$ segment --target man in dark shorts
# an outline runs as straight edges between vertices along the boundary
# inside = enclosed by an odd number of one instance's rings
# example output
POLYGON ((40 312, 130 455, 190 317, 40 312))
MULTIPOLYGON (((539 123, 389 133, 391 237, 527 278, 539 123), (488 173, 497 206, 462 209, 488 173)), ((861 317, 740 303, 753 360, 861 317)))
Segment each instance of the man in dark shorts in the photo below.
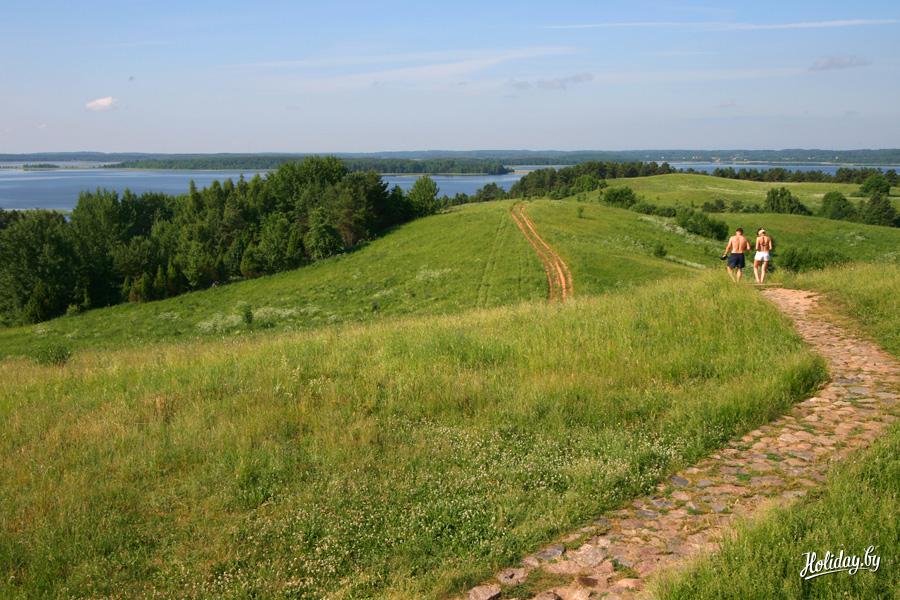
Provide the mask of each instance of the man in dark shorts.
POLYGON ((729 275, 735 283, 739 283, 742 278, 742 273, 745 266, 745 259, 744 252, 749 251, 751 247, 748 240, 743 236, 743 228, 737 228, 734 236, 730 237, 724 251, 723 256, 727 257, 727 268, 729 275))

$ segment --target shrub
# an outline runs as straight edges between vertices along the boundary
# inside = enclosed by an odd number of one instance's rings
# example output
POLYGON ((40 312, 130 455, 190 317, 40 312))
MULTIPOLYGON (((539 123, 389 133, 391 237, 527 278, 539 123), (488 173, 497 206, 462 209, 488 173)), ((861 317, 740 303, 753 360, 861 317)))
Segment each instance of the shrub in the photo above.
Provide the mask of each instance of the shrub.
POLYGON ((870 197, 868 201, 861 203, 860 210, 861 220, 865 223, 874 225, 893 226, 897 225, 897 212, 889 198, 880 193, 876 192, 870 197))
POLYGON ((246 326, 252 326, 254 319, 254 315, 251 307, 249 303, 243 303, 238 306, 242 320, 246 326))
POLYGON ((764 206, 765 212, 789 214, 811 215, 811 211, 795 196, 785 187, 781 187, 768 190, 764 206))
POLYGON ((800 272, 824 268, 829 266, 842 264, 848 262, 848 258, 838 252, 827 250, 816 250, 802 247, 798 248, 792 247, 784 251, 779 257, 779 264, 788 271, 796 272, 800 272))
POLYGON ((67 363, 72 355, 71 349, 64 345, 56 343, 43 346, 37 349, 32 356, 33 359, 36 363, 44 365, 54 365, 61 366, 67 363))
POLYGON ((864 181, 859 190, 860 193, 866 196, 872 196, 875 194, 880 194, 889 195, 891 184, 885 176, 881 174, 872 174, 864 181))
POLYGON ((664 258, 667 254, 667 250, 665 246, 660 242, 656 242, 653 248, 653 256, 660 258, 664 258))
POLYGON ((677 210, 675 217, 677 224, 692 233, 718 240, 725 240, 728 235, 728 225, 723 221, 711 218, 704 213, 688 207, 682 207, 677 210))
POLYGON ((606 190, 602 198, 605 203, 615 207, 628 208, 638 203, 638 198, 634 191, 628 187, 618 187, 606 190))
POLYGON ((702 210, 705 212, 716 213, 720 213, 725 211, 726 207, 725 201, 721 198, 717 198, 712 202, 705 202, 702 206, 702 210))
POLYGON ((839 220, 851 220, 857 218, 857 210, 849 200, 840 191, 830 191, 824 195, 821 207, 819 211, 819 216, 830 219, 839 220))

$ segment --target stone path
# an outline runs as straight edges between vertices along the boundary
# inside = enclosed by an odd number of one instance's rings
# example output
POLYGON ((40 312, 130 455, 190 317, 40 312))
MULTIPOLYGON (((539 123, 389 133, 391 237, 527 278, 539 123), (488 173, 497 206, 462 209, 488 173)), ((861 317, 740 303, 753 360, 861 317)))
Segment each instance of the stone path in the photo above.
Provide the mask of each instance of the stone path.
POLYGON ((788 414, 730 443, 726 447, 659 485, 655 494, 641 498, 524 559, 519 566, 502 571, 495 579, 469 591, 468 600, 491 600, 505 596, 502 591, 527 580, 536 582, 548 574, 563 582, 533 597, 542 600, 626 599, 641 595, 647 579, 664 569, 679 565, 717 548, 717 540, 730 530, 734 518, 747 516, 766 507, 788 504, 825 480, 830 463, 841 460, 855 450, 868 445, 900 412, 900 363, 873 344, 856 337, 814 313, 818 298, 814 293, 785 289, 768 289, 761 292, 794 321, 801 336, 828 361, 832 381, 815 396, 796 405, 788 414))

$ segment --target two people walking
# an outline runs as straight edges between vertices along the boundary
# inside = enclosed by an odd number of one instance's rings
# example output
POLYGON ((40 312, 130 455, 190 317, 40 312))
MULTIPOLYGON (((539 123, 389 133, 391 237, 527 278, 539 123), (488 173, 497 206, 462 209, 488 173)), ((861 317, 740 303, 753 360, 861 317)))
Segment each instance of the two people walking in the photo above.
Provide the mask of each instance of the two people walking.
MULTIPOLYGON (((736 283, 741 281, 745 264, 745 252, 751 249, 750 243, 744 235, 743 229, 739 227, 729 239, 723 254, 723 258, 727 259, 727 269, 730 277, 736 283)), ((754 244, 755 252, 753 267, 756 283, 761 284, 765 283, 770 257, 770 253, 773 247, 772 239, 768 236, 764 228, 760 228, 757 232, 757 237, 754 244)))

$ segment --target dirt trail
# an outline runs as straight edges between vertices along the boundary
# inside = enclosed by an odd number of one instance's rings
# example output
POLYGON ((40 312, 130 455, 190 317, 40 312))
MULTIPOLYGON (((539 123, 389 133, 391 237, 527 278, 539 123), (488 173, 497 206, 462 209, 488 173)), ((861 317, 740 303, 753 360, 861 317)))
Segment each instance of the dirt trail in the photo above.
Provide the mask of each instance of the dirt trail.
POLYGON ((557 300, 564 303, 574 292, 572 275, 566 263, 552 247, 538 234, 534 225, 526 213, 523 202, 517 202, 510 210, 510 214, 518 227, 536 252, 544 267, 548 282, 548 297, 550 301, 557 300))
POLYGON ((534 596, 543 600, 585 600, 589 598, 617 599, 643 597, 647 580, 665 570, 681 567, 718 547, 718 540, 733 530, 735 519, 757 515, 770 506, 789 504, 825 480, 830 463, 847 458, 850 452, 869 445, 900 412, 900 363, 872 343, 854 336, 816 313, 817 294, 790 289, 768 289, 760 292, 793 320, 801 336, 827 360, 833 380, 812 397, 796 405, 788 414, 747 434, 660 484, 653 495, 642 497, 522 560, 521 564, 498 573, 495 580, 470 590, 469 600, 492 600, 500 597, 503 588, 547 573, 564 576, 566 582, 534 596))

